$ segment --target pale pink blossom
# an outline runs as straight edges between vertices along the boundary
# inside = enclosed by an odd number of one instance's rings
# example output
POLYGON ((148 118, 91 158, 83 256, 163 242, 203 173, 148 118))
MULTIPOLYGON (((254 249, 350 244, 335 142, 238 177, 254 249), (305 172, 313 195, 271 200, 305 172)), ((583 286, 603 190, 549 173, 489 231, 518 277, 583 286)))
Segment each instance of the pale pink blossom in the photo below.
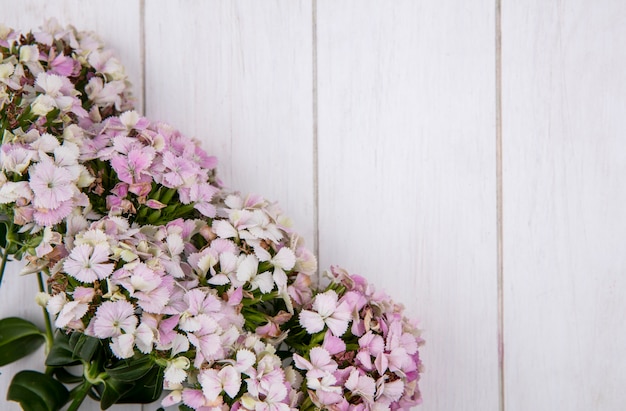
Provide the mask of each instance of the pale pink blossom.
POLYGON ((361 397, 365 403, 369 404, 373 403, 375 392, 376 394, 376 381, 368 375, 361 374, 358 369, 354 368, 350 373, 350 375, 344 386, 355 396, 361 397))
POLYGON ((311 349, 309 353, 310 357, 310 361, 297 354, 292 355, 294 362, 297 368, 308 371, 306 372, 307 378, 322 378, 327 374, 332 373, 338 368, 338 364, 332 359, 328 351, 324 348, 317 346, 311 349))
POLYGON ((167 361, 167 365, 164 374, 164 380, 169 384, 179 384, 183 382, 187 377, 187 371, 190 366, 190 362, 188 358, 181 356, 167 361))
POLYGON ((316 296, 313 303, 312 310, 303 310, 300 314, 299 320, 301 325, 306 329, 308 333, 313 334, 323 330, 326 325, 332 331, 335 336, 342 336, 347 329, 351 314, 349 308, 344 304, 337 304, 338 297, 336 291, 330 290, 316 296))
POLYGON ((152 178, 150 174, 149 168, 152 163, 155 154, 153 149, 149 147, 144 147, 140 149, 133 148, 126 155, 118 154, 113 156, 110 162, 111 166, 116 172, 120 181, 130 184, 137 184, 149 182, 152 178))
POLYGON ((74 205, 73 200, 68 200, 61 203, 55 208, 51 209, 43 207, 38 207, 33 209, 32 213, 32 217, 38 225, 46 227, 47 226, 53 226, 62 222, 66 217, 70 215, 73 209, 74 205))
POLYGON ((209 402, 215 401, 222 392, 225 392, 229 397, 234 398, 239 391, 241 386, 241 375, 232 365, 228 365, 219 370, 213 369, 206 369, 201 371, 198 379, 201 385, 204 395, 209 402))
POLYGON ((132 357, 134 353, 133 347, 135 338, 133 334, 120 334, 122 335, 113 336, 109 345, 115 357, 120 359, 124 359, 132 357))
POLYGON ((76 189, 70 172, 65 168, 56 166, 49 157, 44 157, 41 161, 31 166, 29 170, 29 174, 30 178, 29 185, 34 194, 34 206, 47 209, 54 209, 60 206, 64 202, 72 198, 76 189))
POLYGON ((290 407, 284 401, 287 397, 287 389, 284 384, 273 384, 266 390, 259 391, 252 389, 248 384, 248 392, 242 396, 241 401, 242 403, 247 409, 259 411, 289 411, 290 407))
POLYGON ((97 310, 93 322, 93 329, 95 336, 102 339, 112 337, 120 336, 123 332, 131 335, 135 330, 138 321, 134 313, 134 306, 129 302, 121 299, 117 301, 104 301, 97 310))
POLYGON ((113 272, 114 266, 109 260, 109 250, 108 246, 101 244, 97 244, 93 246, 89 244, 81 244, 74 248, 63 264, 63 268, 66 273, 84 283, 92 283, 97 280, 102 280, 106 278, 113 272))

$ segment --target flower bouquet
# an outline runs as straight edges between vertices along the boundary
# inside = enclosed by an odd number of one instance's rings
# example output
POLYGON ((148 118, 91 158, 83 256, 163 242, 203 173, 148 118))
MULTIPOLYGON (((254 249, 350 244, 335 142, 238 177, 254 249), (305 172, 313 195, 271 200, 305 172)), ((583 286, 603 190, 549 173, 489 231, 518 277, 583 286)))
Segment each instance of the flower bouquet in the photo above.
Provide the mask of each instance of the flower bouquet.
POLYGON ((132 110, 132 98, 122 64, 94 35, 49 21, 39 33, 22 33, 0 26, 0 118, 2 145, 0 152, 0 281, 9 258, 26 261, 23 273, 38 276, 40 289, 35 301, 43 307, 47 330, 41 333, 33 323, 19 318, 0 319, 0 366, 18 360, 46 343, 45 372, 23 371, 14 376, 6 396, 28 410, 77 410, 88 395, 105 409, 116 403, 150 403, 159 401, 162 407, 177 406, 182 410, 406 410, 422 401, 418 385, 421 368, 419 346, 423 343, 417 326, 403 315, 403 308, 363 279, 335 266, 317 278, 317 262, 276 204, 256 195, 243 195, 225 188, 216 175, 217 161, 192 140, 165 123, 152 122, 132 110))

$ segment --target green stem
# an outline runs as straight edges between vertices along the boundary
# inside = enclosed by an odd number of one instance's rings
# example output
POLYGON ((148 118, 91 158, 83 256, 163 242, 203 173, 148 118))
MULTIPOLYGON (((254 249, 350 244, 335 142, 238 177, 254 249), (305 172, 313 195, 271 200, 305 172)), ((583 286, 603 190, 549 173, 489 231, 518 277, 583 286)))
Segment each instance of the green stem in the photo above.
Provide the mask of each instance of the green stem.
POLYGON ((2 281, 7 261, 8 261, 9 251, 8 251, 11 245, 11 241, 7 241, 6 248, 3 250, 2 255, 2 259, 0 265, 0 287, 1 285, 2 281))
MULTIPOLYGON (((45 307, 42 307, 46 330, 46 335, 47 351, 49 352, 52 347, 54 339, 51 321, 48 313, 45 307)), ((40 292, 46 292, 41 272, 38 272, 37 276, 39 287, 40 292)))
POLYGON ((85 381, 75 388, 72 392, 72 396, 73 400, 70 406, 66 411, 77 411, 84 400, 92 386, 91 382, 85 381))

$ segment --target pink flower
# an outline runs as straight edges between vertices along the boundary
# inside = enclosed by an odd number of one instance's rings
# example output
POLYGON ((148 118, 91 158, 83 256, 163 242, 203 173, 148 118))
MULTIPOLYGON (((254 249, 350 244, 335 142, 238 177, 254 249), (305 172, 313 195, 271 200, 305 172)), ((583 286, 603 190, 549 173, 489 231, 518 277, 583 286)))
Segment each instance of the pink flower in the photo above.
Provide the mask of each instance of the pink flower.
POLYGON ((109 259, 109 249, 107 245, 99 244, 92 246, 89 244, 82 244, 75 247, 65 261, 63 265, 64 271, 68 274, 82 282, 87 283, 92 283, 97 280, 101 280, 107 278, 113 272, 114 266, 112 263, 108 263, 109 259))
POLYGON ((103 339, 122 335, 122 331, 129 334, 133 333, 137 324, 137 318, 134 314, 134 308, 132 304, 125 300, 120 300, 116 301, 106 301, 102 303, 96 312, 93 322, 93 330, 96 337, 103 339))
POLYGON ((52 209, 44 208, 34 208, 32 216, 36 223, 41 226, 48 227, 53 226, 60 223, 64 219, 70 215, 74 207, 74 203, 72 200, 68 200, 61 203, 57 207, 52 209))
POLYGON ((374 368, 372 357, 377 358, 383 353, 384 347, 384 339, 379 335, 374 334, 370 331, 359 338, 359 343, 360 349, 356 357, 362 366, 368 371, 374 368))
POLYGON ((400 379, 394 381, 388 382, 387 380, 387 376, 383 376, 376 381, 376 396, 375 398, 377 402, 386 403, 388 404, 392 402, 398 401, 402 396, 404 392, 404 382, 400 379))
POLYGON ((330 355, 335 355, 346 351, 346 345, 344 341, 339 337, 333 336, 331 332, 326 332, 322 346, 322 347, 328 351, 330 355))
POLYGON ((187 336, 191 344, 197 348, 196 359, 194 365, 197 369, 204 361, 210 361, 223 358, 224 353, 224 349, 220 335, 222 330, 214 319, 208 316, 200 316, 197 318, 197 322, 200 328, 193 332, 188 332, 187 336))
POLYGON ((48 300, 47 309, 51 314, 59 314, 55 322, 55 326, 60 328, 68 326, 72 322, 80 320, 87 312, 89 307, 86 303, 79 301, 67 301, 66 294, 64 293, 59 293, 48 300))
POLYGON ((351 372, 349 377, 345 383, 344 387, 351 391, 353 395, 361 397, 366 403, 371 404, 373 401, 374 394, 376 393, 376 383, 373 378, 369 377, 370 376, 360 374, 358 369, 354 368, 351 372))
POLYGON ((120 359, 124 359, 132 357, 134 353, 133 347, 134 343, 134 334, 121 334, 113 337, 109 345, 113 353, 116 357, 120 359))
POLYGON ((332 331, 335 336, 341 336, 346 332, 351 315, 350 308, 345 304, 337 304, 338 296, 334 290, 329 290, 316 296, 313 303, 313 311, 307 310, 303 310, 300 314, 299 320, 301 325, 306 329, 309 334, 313 334, 323 330, 326 325, 332 331))
POLYGON ((191 186, 189 194, 189 202, 194 202, 194 208, 198 210, 202 214, 207 217, 212 218, 216 216, 216 208, 211 202, 214 195, 220 190, 215 187, 207 183, 199 183, 191 186))
POLYGON ((338 386, 336 378, 332 374, 328 374, 321 378, 307 378, 307 387, 315 392, 310 392, 316 405, 330 405, 340 403, 344 397, 342 395, 342 387, 338 386))
POLYGON ((73 197, 75 188, 71 173, 67 169, 56 166, 49 157, 43 157, 41 161, 31 166, 29 170, 30 180, 29 184, 34 194, 34 205, 39 208, 49 209, 49 210, 58 208, 61 204, 73 197))
POLYGON ((165 187, 172 188, 176 188, 184 185, 192 181, 196 175, 196 171, 193 166, 193 163, 190 163, 189 160, 184 158, 175 156, 172 152, 166 151, 163 155, 162 161, 165 169, 162 175, 162 180, 160 181, 165 187))
POLYGON ((294 281, 287 288, 288 293, 291 298, 297 306, 301 307, 309 304, 312 299, 312 292, 313 294, 311 276, 307 274, 298 273, 294 281))
POLYGON ((78 61, 64 55, 60 54, 53 59, 49 64, 50 72, 56 74, 60 76, 67 77, 73 74, 77 74, 77 73, 80 68, 80 64, 78 61))
POLYGON ((277 383, 269 386, 267 390, 258 391, 248 386, 248 392, 241 398, 242 405, 248 409, 258 411, 290 411, 290 406, 283 402, 287 397, 287 389, 283 383, 277 383))
POLYGON ((328 351, 321 347, 313 347, 310 352, 310 361, 309 361, 297 354, 293 355, 294 362, 297 368, 304 370, 307 370, 307 378, 321 378, 330 373, 332 373, 337 369, 338 365, 331 357, 328 351))
POLYGON ((116 172, 120 181, 130 184, 138 184, 148 182, 152 179, 149 168, 154 158, 154 150, 150 147, 144 147, 142 148, 131 148, 127 155, 118 154, 113 156, 110 161, 111 165, 116 172))
POLYGON ((186 388, 182 392, 182 400, 184 404, 196 410, 209 405, 202 391, 197 389, 186 388))
POLYGON ((214 369, 208 369, 201 371, 198 379, 202 387, 204 395, 209 402, 215 401, 223 390, 229 397, 234 398, 239 391, 241 384, 241 375, 233 366, 228 365, 218 371, 214 369))

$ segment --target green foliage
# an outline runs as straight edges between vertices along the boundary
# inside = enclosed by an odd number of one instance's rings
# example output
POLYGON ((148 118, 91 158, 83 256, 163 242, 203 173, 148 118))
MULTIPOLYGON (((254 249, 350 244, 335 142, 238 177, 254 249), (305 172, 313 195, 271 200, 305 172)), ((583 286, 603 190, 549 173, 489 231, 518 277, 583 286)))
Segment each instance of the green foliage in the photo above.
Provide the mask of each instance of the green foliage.
POLYGON ((28 355, 38 349, 45 340, 44 334, 32 323, 20 318, 13 317, 0 320, 0 367, 18 360, 28 355))
POLYGON ((59 330, 56 334, 54 340, 53 345, 46 359, 45 364, 49 366, 59 367, 63 366, 74 365, 81 363, 79 359, 74 357, 72 348, 69 342, 70 340, 69 335, 59 330))
POLYGON ((125 382, 132 382, 137 380, 147 374, 154 366, 154 361, 150 356, 138 355, 134 358, 121 361, 110 368, 105 367, 105 370, 109 377, 125 382))
POLYGON ((163 384, 163 369, 157 365, 148 357, 139 357, 138 361, 131 360, 125 367, 116 367, 116 370, 105 379, 104 383, 98 386, 98 391, 101 397, 101 408, 106 409, 115 404, 131 403, 136 404, 142 403, 144 404, 151 403, 158 400, 162 394, 163 384), (140 374, 143 373, 141 377, 131 380, 131 376, 140 374), (150 359, 149 363, 145 362, 145 358, 150 359))
POLYGON ((54 379, 50 376, 34 371, 22 371, 15 375, 9 387, 7 395, 7 400, 18 402, 24 411, 55 411, 60 410, 67 401, 69 397, 69 392, 62 384, 54 379))

